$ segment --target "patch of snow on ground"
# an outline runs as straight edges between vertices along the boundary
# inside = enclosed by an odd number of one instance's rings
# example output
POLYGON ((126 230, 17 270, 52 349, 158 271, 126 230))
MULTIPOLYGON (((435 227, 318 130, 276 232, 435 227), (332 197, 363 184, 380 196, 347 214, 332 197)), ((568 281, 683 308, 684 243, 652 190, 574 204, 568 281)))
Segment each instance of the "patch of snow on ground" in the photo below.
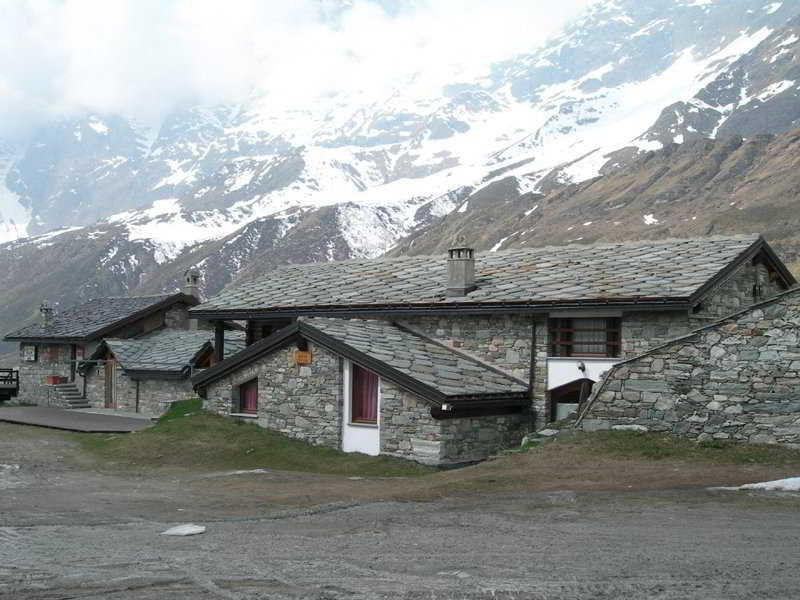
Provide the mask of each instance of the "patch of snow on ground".
POLYGON ((782 7, 783 3, 784 2, 775 2, 766 6, 764 9, 768 15, 776 12, 782 7))
POLYGON ((646 225, 654 225, 659 223, 658 219, 655 218, 653 214, 646 214, 648 215, 644 215, 643 220, 646 225))
POLYGON ((72 227, 66 227, 33 237, 30 240, 40 247, 47 247, 53 244, 50 240, 66 233, 80 229, 82 227, 74 226, 72 227))
POLYGON ((512 236, 510 235, 503 238, 493 246, 490 250, 490 252, 495 252, 499 250, 504 242, 512 236))
POLYGON ((791 491, 800 492, 800 477, 794 477, 785 479, 754 483, 731 487, 719 487, 711 489, 732 490, 752 490, 775 491, 791 491))
POLYGON ((784 81, 777 82, 770 85, 754 98, 763 102, 770 98, 779 94, 793 87, 796 82, 791 80, 782 80, 784 81))
POLYGON ((89 122, 89 127, 93 129, 94 131, 100 135, 105 135, 108 133, 109 129, 104 122, 98 119, 93 118, 89 122))

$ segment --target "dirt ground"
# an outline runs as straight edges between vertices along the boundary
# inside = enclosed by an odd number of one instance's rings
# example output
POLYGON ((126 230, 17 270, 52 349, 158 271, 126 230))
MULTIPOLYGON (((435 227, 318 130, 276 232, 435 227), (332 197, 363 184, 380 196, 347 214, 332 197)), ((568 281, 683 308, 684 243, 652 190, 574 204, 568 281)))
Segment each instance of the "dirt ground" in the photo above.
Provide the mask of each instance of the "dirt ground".
POLYGON ((0 423, 0 599, 198 599, 525 598, 731 599, 746 598, 795 599, 800 597, 800 494, 712 491, 706 485, 734 484, 797 474, 764 467, 707 467, 676 462, 595 458, 584 465, 561 464, 555 451, 532 460, 529 453, 460 470, 407 479, 354 478, 264 471, 240 473, 161 471, 154 473, 121 472, 108 465, 98 465, 78 450, 73 434, 0 423), (191 537, 166 537, 158 534, 171 526, 189 521, 207 526, 206 534, 191 537))

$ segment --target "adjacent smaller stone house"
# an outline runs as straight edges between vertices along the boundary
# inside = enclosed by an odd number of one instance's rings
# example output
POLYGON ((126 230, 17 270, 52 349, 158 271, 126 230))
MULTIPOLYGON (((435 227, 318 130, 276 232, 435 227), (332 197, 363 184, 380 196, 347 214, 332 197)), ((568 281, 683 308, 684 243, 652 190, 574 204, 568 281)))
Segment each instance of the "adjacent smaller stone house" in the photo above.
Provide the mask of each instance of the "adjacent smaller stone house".
POLYGON ((530 403, 527 382, 409 328, 380 320, 301 317, 294 323, 194 377, 194 383, 204 391, 207 409, 256 421, 260 425, 313 443, 376 455, 382 453, 438 464, 477 460, 510 443, 518 443, 528 429, 530 417, 523 409, 530 403), (341 402, 341 385, 348 396, 363 398, 358 402, 341 402))
POLYGON ((57 313, 43 303, 39 321, 6 335, 3 340, 20 343, 19 386, 18 402, 56 406, 85 406, 84 379, 78 371, 78 364, 90 356, 105 337, 124 339, 137 337, 163 328, 187 330, 190 326, 188 309, 199 302, 194 295, 178 293, 150 296, 97 298, 57 313))
MULTIPOLYGON (((148 414, 156 416, 166 411, 172 402, 189 399, 195 397, 189 378, 196 371, 210 366, 213 358, 213 332, 206 330, 190 330, 163 328, 140 337, 124 339, 105 338, 88 359, 79 365, 79 373, 84 377, 85 401, 92 407, 101 407, 148 414)), ((228 353, 234 353, 244 348, 244 332, 230 331, 226 333, 226 348, 228 353)))
POLYGON ((794 288, 700 329, 614 366, 588 400, 581 417, 581 425, 587 429, 633 429, 672 433, 700 440, 713 439, 800 445, 800 289, 794 288))

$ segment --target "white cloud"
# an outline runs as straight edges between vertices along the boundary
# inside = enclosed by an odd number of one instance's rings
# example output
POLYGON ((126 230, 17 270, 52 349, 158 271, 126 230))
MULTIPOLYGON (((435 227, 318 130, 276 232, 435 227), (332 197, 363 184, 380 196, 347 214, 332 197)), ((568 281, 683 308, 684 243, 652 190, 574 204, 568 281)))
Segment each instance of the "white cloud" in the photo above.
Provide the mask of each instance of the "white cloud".
POLYGON ((416 74, 418 81, 433 84, 482 71, 490 62, 533 49, 591 0, 563 0, 557 3, 528 0, 232 0, 29 0, 22 2, 0 2, 0 116, 4 135, 54 117, 87 110, 128 115, 152 122, 177 105, 188 103, 238 102, 246 98, 254 89, 267 92, 278 102, 292 103, 343 90, 387 88, 416 74))

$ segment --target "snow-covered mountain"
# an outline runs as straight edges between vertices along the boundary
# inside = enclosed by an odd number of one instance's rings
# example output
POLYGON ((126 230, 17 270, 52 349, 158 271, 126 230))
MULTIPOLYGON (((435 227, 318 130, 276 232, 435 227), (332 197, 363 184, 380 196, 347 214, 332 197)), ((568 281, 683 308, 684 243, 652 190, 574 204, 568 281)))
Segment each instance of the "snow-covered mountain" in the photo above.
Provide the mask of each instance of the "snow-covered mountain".
MULTIPOLYGON (((390 89, 370 89, 371 83, 283 106, 268 89, 258 90, 241 106, 187 107, 168 116, 154 135, 120 115, 87 115, 60 121, 38 131, 27 143, 0 146, 0 243, 0 257, 33 257, 81 245, 81 259, 99 273, 50 290, 68 302, 92 295, 164 289, 174 286, 180 268, 200 264, 209 294, 237 278, 249 277, 280 263, 379 255, 449 215, 469 214, 469 197, 512 186, 516 195, 551 192, 629 164, 646 153, 696 137, 783 132, 798 124, 799 0, 600 0, 556 37, 527 54, 511 57, 479 75, 461 76, 440 71, 398 79, 390 89)), ((30 297, 35 291, 25 287, 6 297, 30 297)), ((33 304, 22 302, 13 313, 19 319, 33 304)))

